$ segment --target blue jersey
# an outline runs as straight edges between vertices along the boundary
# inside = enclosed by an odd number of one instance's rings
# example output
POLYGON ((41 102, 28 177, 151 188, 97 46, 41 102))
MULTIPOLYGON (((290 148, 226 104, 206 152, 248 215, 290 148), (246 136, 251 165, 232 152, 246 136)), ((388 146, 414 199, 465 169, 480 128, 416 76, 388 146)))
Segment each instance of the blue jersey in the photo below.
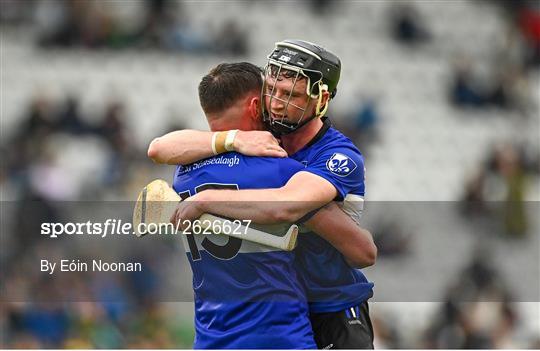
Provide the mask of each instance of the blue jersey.
MULTIPOLYGON (((296 264, 298 273, 306 288, 311 312, 319 313, 340 311, 359 304, 373 295, 373 283, 369 282, 360 270, 354 269, 349 266, 340 252, 325 240, 314 233, 310 232, 300 234, 296 254, 296 264)), ((303 170, 318 175, 333 184, 337 191, 337 200, 343 200, 347 194, 352 194, 364 196, 365 190, 363 157, 351 140, 330 126, 329 120, 325 120, 323 127, 313 140, 291 157, 305 165, 303 170)))
MULTIPOLYGON (((259 348, 280 349, 316 349, 308 316, 308 306, 304 290, 295 270, 294 253, 282 251, 236 238, 220 235, 189 235, 182 235, 187 254, 193 273, 193 282, 195 309, 195 326, 196 332, 194 348, 227 349, 259 348)), ((297 162, 286 158, 266 158, 250 157, 235 153, 227 153, 183 167, 179 165, 175 172, 173 187, 183 198, 209 188, 247 189, 266 188, 278 188, 284 185, 292 175, 304 167, 297 162)))

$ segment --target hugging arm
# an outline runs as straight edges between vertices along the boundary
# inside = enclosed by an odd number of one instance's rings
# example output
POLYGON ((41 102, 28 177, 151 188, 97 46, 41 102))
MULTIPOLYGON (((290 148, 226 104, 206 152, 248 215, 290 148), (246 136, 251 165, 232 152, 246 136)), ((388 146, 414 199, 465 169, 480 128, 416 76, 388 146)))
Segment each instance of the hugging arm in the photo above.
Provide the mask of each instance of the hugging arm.
POLYGON ((292 176, 288 182, 281 188, 269 189, 227 190, 205 190, 179 203, 174 218, 186 220, 193 220, 198 218, 204 213, 210 213, 225 217, 251 221, 261 224, 268 224, 284 222, 294 223, 309 212, 318 209, 333 200, 337 194, 335 187, 329 182, 323 178, 308 172, 300 171, 292 176))
POLYGON ((181 130, 169 133, 154 139, 150 144, 147 153, 148 157, 152 159, 155 163, 175 165, 176 164, 186 165, 213 155, 211 142, 213 133, 209 132, 193 130, 181 130))
POLYGON ((369 232, 358 225, 334 203, 330 201, 337 195, 334 186, 322 178, 307 172, 302 171, 295 174, 284 187, 276 189, 234 190, 206 190, 193 196, 178 204, 176 212, 173 216, 173 221, 184 220, 193 220, 200 217, 204 213, 211 213, 229 218, 248 219, 260 224, 270 224, 284 222, 295 222, 309 212, 321 208, 306 224, 343 254, 350 265, 359 268, 369 266, 374 263, 377 253, 377 249, 369 232))
MULTIPOLYGON (((147 154, 154 162, 162 164, 181 165, 186 165, 213 156, 212 141, 213 132, 192 130, 187 129, 172 132, 156 138, 150 143, 147 154)), ((234 150, 245 155, 252 156, 279 157, 286 157, 287 153, 282 149, 277 140, 271 133, 264 131, 238 131, 233 143, 234 150)))
POLYGON ((377 248, 369 231, 356 224, 348 215, 343 212, 335 202, 331 202, 322 208, 304 224, 310 229, 326 240, 340 252, 341 252, 350 266, 354 268, 362 268, 370 266, 374 264, 377 256, 377 248))

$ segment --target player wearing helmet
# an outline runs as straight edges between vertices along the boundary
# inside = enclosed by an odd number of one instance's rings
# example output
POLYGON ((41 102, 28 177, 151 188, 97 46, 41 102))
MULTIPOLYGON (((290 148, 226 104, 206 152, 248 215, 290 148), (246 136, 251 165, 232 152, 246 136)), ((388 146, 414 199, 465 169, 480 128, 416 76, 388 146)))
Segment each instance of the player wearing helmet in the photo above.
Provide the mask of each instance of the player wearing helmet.
POLYGON ((267 101, 263 106, 263 117, 272 132, 277 135, 284 135, 292 133, 310 122, 314 119, 322 117, 327 111, 329 100, 337 94, 337 85, 339 81, 341 64, 339 58, 326 50, 314 44, 298 40, 286 40, 276 44, 274 51, 270 54, 265 71, 265 82, 262 92, 267 101))
MULTIPOLYGON (((282 188, 272 189, 231 191, 225 190, 210 190, 202 192, 179 204, 176 214, 180 219, 195 219, 205 212, 241 219, 250 219, 258 223, 293 222, 333 200, 342 201, 353 198, 355 202, 344 201, 352 218, 359 221, 365 189, 363 157, 351 141, 332 127, 328 119, 322 118, 327 110, 330 99, 335 96, 339 80, 341 65, 337 57, 320 46, 300 40, 286 40, 278 43, 270 55, 265 70, 265 79, 262 92, 263 102, 263 118, 274 135, 281 139, 281 144, 290 157, 304 164, 305 168, 291 177, 282 188)), ((358 251, 354 244, 339 251, 328 242, 316 235, 305 234, 300 236, 296 257, 297 270, 306 288, 310 306, 311 319, 317 345, 322 348, 373 348, 373 334, 366 301, 373 295, 373 286, 359 270, 353 269, 350 265, 358 251), (349 257, 349 265, 342 255, 349 257)), ((247 135, 238 133, 232 143, 236 150, 241 150, 240 136, 247 141, 247 135)), ((274 152, 280 152, 270 140, 269 144, 274 152)), ((149 149, 149 156, 160 154, 149 149)), ((201 158, 213 155, 211 150, 209 154, 202 154, 201 158)))

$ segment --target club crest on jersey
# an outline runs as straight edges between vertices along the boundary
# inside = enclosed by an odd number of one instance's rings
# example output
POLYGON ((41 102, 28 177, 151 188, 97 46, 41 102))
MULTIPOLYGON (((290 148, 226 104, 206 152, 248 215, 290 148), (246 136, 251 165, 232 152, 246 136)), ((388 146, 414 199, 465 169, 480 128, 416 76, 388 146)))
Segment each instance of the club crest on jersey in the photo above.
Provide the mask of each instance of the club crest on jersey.
POLYGON ((328 169, 334 174, 341 177, 345 177, 352 173, 357 167, 356 163, 352 159, 345 155, 340 153, 334 153, 331 158, 327 161, 326 165, 328 169))

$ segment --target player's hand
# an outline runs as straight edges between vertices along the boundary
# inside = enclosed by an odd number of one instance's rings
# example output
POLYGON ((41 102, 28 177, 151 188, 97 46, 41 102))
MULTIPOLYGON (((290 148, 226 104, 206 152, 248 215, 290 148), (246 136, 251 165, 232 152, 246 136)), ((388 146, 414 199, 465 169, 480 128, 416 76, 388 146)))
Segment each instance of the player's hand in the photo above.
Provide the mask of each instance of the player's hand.
POLYGON ((280 157, 288 157, 287 152, 279 145, 279 141, 269 132, 265 131, 238 131, 233 143, 235 151, 248 156, 280 157))
POLYGON ((199 205, 199 203, 195 201, 191 201, 187 198, 186 200, 179 202, 174 213, 173 214, 170 219, 170 222, 174 224, 175 228, 178 228, 182 230, 186 229, 190 223, 199 218, 200 218, 203 213, 203 211, 199 205))

